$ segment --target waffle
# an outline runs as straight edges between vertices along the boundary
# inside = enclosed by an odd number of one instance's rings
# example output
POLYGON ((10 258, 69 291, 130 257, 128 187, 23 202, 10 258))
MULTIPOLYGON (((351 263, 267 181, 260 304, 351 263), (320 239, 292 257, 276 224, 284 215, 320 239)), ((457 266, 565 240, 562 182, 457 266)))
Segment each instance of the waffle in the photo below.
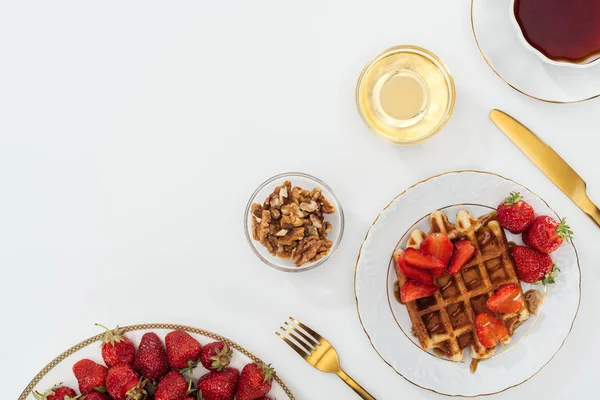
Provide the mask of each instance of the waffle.
MULTIPOLYGON (((525 305, 515 313, 496 314, 487 309, 486 302, 499 286, 513 284, 521 288, 512 259, 509 254, 508 244, 503 230, 497 221, 495 212, 476 218, 466 211, 462 210, 457 213, 456 225, 450 223, 447 216, 441 211, 434 211, 430 217, 430 233, 438 232, 447 235, 453 242, 465 239, 471 241, 477 250, 473 259, 468 263, 454 276, 448 274, 435 278, 440 290, 432 296, 405 303, 413 326, 413 332, 424 350, 441 350, 448 359, 461 362, 464 358, 464 349, 470 346, 472 358, 483 359, 491 357, 495 352, 496 348, 486 349, 480 342, 476 334, 475 319, 477 314, 486 312, 494 315, 507 326, 509 334, 501 343, 508 344, 516 328, 530 316, 525 305)), ((417 229, 410 233, 407 247, 418 248, 426 236, 424 232, 417 229)), ((398 277, 400 287, 408 279, 399 272, 398 277)))

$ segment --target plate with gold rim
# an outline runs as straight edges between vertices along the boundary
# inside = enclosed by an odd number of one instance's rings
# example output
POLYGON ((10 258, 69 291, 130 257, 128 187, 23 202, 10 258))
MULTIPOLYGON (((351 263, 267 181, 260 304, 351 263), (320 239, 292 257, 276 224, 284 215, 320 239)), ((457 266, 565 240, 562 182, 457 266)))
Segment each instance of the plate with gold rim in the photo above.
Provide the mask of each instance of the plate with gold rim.
MULTIPOLYGON (((431 352, 424 351, 411 333, 411 325, 406 308, 394 298, 395 274, 391 258, 395 249, 405 246, 409 232, 416 228, 428 232, 429 226, 428 215, 435 210, 443 210, 452 222, 458 210, 468 210, 474 217, 490 213, 511 191, 518 191, 539 215, 558 216, 545 201, 525 187, 512 180, 492 173, 480 171, 457 171, 434 176, 411 187, 391 201, 381 212, 370 228, 360 249, 355 272, 355 293, 359 318, 372 345, 381 358, 400 375, 417 386, 443 395, 472 397, 497 393, 521 384, 539 372, 559 351, 569 334, 578 311, 580 300, 580 271, 576 249, 573 243, 565 243, 551 255, 554 262, 562 269, 555 285, 523 285, 524 292, 533 287, 545 293, 543 306, 516 330, 510 344, 505 347, 499 346, 493 358, 480 362, 474 375, 469 369, 470 355, 466 353, 464 362, 452 362, 431 352)), ((520 237, 507 233, 507 239, 520 244, 520 237)))
MULTIPOLYGON (((33 399, 33 391, 43 392, 61 382, 65 385, 77 390, 78 386, 71 369, 74 363, 84 358, 88 358, 96 362, 103 364, 100 350, 100 346, 104 333, 89 338, 65 351, 52 361, 36 375, 21 394, 17 400, 33 399)), ((203 345, 213 341, 222 341, 228 344, 234 350, 230 366, 241 371, 244 365, 253 362, 262 363, 263 361, 246 349, 235 342, 222 336, 212 332, 189 326, 173 324, 155 323, 151 324, 142 324, 123 327, 126 336, 137 345, 146 332, 155 332, 164 341, 164 337, 169 331, 181 329, 187 332, 198 340, 203 345)), ((280 377, 276 374, 273 382, 273 386, 269 396, 273 398, 295 400, 294 395, 280 377)), ((194 370, 194 378, 197 379, 208 371, 200 365, 194 370)))
POLYGON ((471 0, 471 25, 476 44, 484 60, 495 73, 506 83, 514 89, 523 94, 534 99, 552 103, 575 103, 590 100, 600 96, 600 64, 593 65, 586 68, 576 68, 560 65, 553 65, 544 61, 525 44, 521 34, 515 26, 514 19, 511 15, 512 0, 471 0))

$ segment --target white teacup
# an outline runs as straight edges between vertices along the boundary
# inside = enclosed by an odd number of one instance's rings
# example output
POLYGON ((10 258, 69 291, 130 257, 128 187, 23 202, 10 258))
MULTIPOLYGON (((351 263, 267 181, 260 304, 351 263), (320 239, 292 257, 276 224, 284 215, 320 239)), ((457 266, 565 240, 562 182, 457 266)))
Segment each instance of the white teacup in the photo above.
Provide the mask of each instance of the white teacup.
POLYGON ((594 55, 585 60, 579 62, 559 61, 552 60, 530 44, 526 39, 521 27, 517 20, 515 12, 515 4, 516 0, 511 0, 510 5, 510 17, 518 33, 518 35, 523 45, 528 49, 533 52, 543 61, 551 65, 572 67, 579 68, 585 68, 600 64, 600 55, 594 55))

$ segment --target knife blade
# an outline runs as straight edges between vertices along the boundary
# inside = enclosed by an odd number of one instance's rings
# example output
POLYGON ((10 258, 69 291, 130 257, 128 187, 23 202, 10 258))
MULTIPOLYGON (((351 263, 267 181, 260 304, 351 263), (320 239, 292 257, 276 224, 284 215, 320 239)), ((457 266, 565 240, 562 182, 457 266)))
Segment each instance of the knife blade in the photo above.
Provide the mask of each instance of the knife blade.
POLYGON ((569 165, 561 156, 525 126, 515 119, 502 111, 495 109, 490 112, 489 117, 494 123, 555 185, 600 226, 600 210, 589 198, 586 192, 586 183, 569 165))

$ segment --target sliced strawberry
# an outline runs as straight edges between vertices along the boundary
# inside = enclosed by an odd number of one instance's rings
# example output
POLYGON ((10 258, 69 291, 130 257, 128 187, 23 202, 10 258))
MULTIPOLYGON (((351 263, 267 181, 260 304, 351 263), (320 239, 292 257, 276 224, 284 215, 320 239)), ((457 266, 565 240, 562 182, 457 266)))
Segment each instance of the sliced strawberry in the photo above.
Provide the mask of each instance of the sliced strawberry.
POLYGON ((462 240, 455 243, 455 249, 450 261, 450 264, 448 268, 448 274, 454 275, 470 261, 473 257, 475 253, 475 248, 471 242, 467 240, 462 240))
POLYGON ((483 313, 476 316, 476 332, 479 340, 485 348, 492 348, 507 336, 508 336, 508 331, 505 325, 500 320, 489 314, 483 313))
POLYGON ((443 262, 436 257, 432 255, 423 253, 422 251, 412 248, 407 248, 404 253, 405 262, 413 266, 418 268, 431 269, 442 269, 446 267, 443 262))
POLYGON ((420 249, 426 254, 432 255, 436 257, 447 267, 453 253, 454 247, 452 243, 446 235, 439 233, 432 233, 427 236, 420 245, 420 249))
POLYGON ((398 276, 401 272, 405 277, 414 279, 421 282, 431 284, 435 281, 431 272, 427 270, 413 267, 407 264, 404 259, 404 251, 396 257, 396 264, 397 272, 398 276))
POLYGON ((520 288, 515 285, 507 284, 499 287, 493 296, 488 299, 486 305, 489 310, 498 313, 512 313, 517 311, 524 305, 523 297, 520 288))
POLYGON ((402 286, 400 290, 401 299, 403 303, 421 298, 428 297, 432 295, 438 291, 438 287, 432 284, 424 283, 413 280, 407 280, 402 286))

